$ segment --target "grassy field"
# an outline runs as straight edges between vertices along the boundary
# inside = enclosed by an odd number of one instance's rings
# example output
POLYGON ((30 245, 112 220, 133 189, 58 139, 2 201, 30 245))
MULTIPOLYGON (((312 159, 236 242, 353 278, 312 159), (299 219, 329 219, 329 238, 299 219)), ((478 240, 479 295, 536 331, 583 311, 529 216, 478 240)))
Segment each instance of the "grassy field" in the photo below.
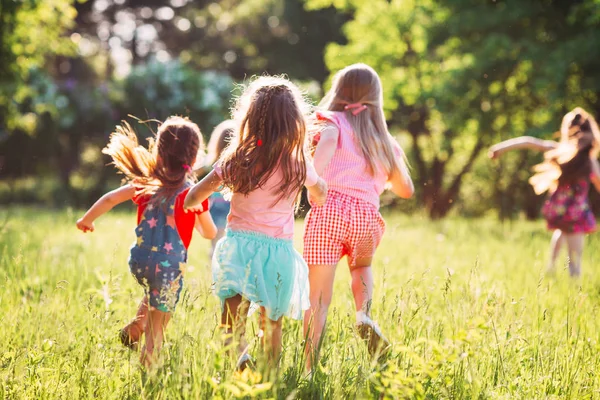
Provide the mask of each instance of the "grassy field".
MULTIPOLYGON (((163 367, 154 374, 146 374, 139 368, 138 355, 120 346, 117 330, 132 317, 142 292, 127 270, 128 249, 133 239, 134 213, 116 212, 96 222, 96 233, 84 235, 75 230, 76 213, 16 209, 0 234, 0 398, 36 399, 41 398, 151 398, 155 399, 256 397, 273 398, 472 398, 485 399, 600 398, 600 312, 599 238, 587 238, 582 280, 574 283, 562 266, 554 278, 544 277, 549 236, 541 222, 502 224, 493 220, 448 220, 434 223, 419 217, 387 216, 388 228, 374 265, 377 280, 373 314, 394 345, 390 358, 383 364, 372 363, 353 328, 354 313, 346 264, 340 264, 321 366, 310 379, 304 376, 300 322, 284 321, 284 351, 280 375, 269 380, 258 373, 235 374, 222 348, 218 325, 218 302, 210 293, 211 276, 207 257, 208 243, 196 236, 191 248, 184 294, 169 329, 163 367)), ((298 223, 297 245, 300 249, 301 227, 298 223)))

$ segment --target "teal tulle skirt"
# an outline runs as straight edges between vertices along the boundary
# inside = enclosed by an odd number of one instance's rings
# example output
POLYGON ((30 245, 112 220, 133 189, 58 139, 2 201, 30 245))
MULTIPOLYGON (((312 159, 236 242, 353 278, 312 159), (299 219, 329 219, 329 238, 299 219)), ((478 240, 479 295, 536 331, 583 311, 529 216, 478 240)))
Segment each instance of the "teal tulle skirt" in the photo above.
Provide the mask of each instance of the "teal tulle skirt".
POLYGON ((254 304, 265 308, 267 317, 272 320, 277 320, 283 315, 296 319, 302 319, 303 310, 309 309, 309 292, 308 269, 306 264, 301 255, 294 249, 292 240, 274 238, 259 233, 227 230, 225 235, 217 244, 213 255, 212 266, 215 293, 221 300, 222 307, 225 300, 238 294, 249 300, 254 304))

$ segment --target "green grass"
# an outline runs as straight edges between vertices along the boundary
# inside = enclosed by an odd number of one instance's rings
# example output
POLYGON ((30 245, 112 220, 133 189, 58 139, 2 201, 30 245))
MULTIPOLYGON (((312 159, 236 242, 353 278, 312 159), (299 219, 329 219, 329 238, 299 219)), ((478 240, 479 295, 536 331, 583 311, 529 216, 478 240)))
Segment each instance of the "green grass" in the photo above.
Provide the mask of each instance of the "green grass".
MULTIPOLYGON (((121 347, 116 331, 132 317, 142 292, 127 270, 128 247, 133 240, 134 214, 116 212, 97 221, 95 233, 84 235, 75 230, 73 213, 16 208, 0 235, 0 398, 116 398, 223 398, 254 396, 269 398, 472 398, 483 399, 600 398, 599 316, 600 274, 594 269, 600 262, 599 238, 587 238, 582 280, 574 283, 562 267, 555 278, 544 277, 549 236, 541 222, 502 224, 493 220, 447 220, 435 223, 419 217, 387 216, 388 229, 375 260, 376 288, 374 316, 395 346, 386 364, 372 364, 353 328, 354 312, 346 263, 340 263, 321 366, 310 380, 303 377, 301 324, 287 319, 284 324, 284 349, 281 372, 272 380, 256 374, 235 375, 220 343, 218 302, 210 292, 211 275, 207 257, 208 243, 196 236, 192 244, 184 292, 168 332, 165 363, 155 374, 145 375, 139 367, 138 355, 121 347)), ((298 223, 296 246, 300 249, 301 227, 298 223)), ((254 318, 248 331, 257 330, 254 318)))

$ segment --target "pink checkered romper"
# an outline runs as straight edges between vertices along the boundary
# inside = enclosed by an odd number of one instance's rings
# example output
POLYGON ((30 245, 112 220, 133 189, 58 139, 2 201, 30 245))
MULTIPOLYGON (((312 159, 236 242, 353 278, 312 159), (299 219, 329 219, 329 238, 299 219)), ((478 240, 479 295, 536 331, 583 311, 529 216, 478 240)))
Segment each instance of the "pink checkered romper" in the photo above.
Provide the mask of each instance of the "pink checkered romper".
MULTIPOLYGON (((343 112, 317 112, 317 119, 326 120, 336 125, 339 130, 337 149, 330 163, 326 168, 322 177, 327 183, 329 189, 326 204, 320 207, 314 206, 307 216, 305 224, 303 257, 309 265, 336 265, 344 255, 348 255, 348 263, 351 268, 355 267, 357 259, 373 257, 385 230, 385 223, 379 212, 379 198, 389 177, 381 167, 374 176, 369 173, 368 165, 357 142, 352 128, 343 112)), ((400 147, 396 145, 395 150, 397 157, 401 155, 400 147)))

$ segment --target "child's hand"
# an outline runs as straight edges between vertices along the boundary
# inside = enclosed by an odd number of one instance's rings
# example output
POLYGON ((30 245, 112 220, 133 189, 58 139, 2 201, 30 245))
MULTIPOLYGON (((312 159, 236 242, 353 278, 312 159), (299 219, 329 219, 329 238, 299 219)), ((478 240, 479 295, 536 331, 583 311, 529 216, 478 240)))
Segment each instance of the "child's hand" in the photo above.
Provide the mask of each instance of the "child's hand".
POLYGON ((207 209, 204 204, 208 202, 203 202, 199 204, 188 208, 184 207, 184 211, 185 213, 192 212, 199 213, 203 213, 208 210, 207 209))
POLYGON ((488 157, 493 160, 498 158, 500 155, 500 151, 495 147, 497 146, 493 146, 489 149, 488 153, 488 157))
POLYGON ((77 221, 76 225, 78 229, 85 233, 89 231, 89 232, 93 232, 95 227, 94 228, 94 224, 87 221, 82 218, 81 218, 77 221))
POLYGON ((308 192, 308 197, 309 203, 317 206, 321 206, 325 205, 327 196, 327 192, 321 195, 315 195, 310 192, 308 192))

